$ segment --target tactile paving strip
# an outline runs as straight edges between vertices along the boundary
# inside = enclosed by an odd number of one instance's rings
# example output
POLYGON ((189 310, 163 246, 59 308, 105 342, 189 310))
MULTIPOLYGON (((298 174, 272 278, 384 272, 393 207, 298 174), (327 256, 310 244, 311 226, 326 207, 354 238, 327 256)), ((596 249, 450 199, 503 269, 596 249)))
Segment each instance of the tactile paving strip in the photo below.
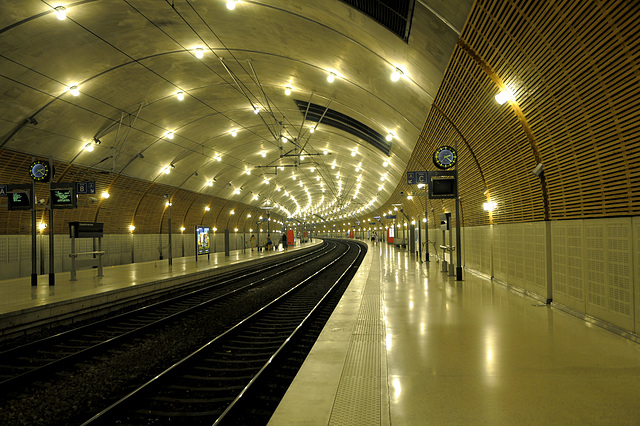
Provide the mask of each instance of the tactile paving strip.
POLYGON ((364 425, 368 426, 381 424, 382 410, 382 397, 381 380, 383 368, 381 357, 384 339, 381 317, 381 304, 379 266, 373 264, 367 281, 357 319, 347 353, 345 362, 329 423, 329 425, 364 425))

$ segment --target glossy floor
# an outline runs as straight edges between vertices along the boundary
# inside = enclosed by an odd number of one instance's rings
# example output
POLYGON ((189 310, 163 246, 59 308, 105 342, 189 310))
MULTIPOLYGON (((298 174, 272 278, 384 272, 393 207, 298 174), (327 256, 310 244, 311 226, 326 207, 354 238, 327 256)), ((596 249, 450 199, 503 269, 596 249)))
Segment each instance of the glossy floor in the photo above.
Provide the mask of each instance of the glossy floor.
MULTIPOLYGON (((213 253, 209 255, 201 255, 197 263, 195 256, 189 257, 174 258, 170 267, 167 259, 104 267, 102 277, 97 277, 97 269, 85 269, 77 271, 77 281, 70 281, 70 272, 55 272, 55 286, 49 286, 49 275, 38 275, 38 286, 31 286, 30 277, 25 277, 0 281, 0 315, 67 301, 121 290, 163 280, 172 279, 199 272, 244 263, 264 257, 278 254, 278 252, 252 251, 247 249, 230 251, 230 256, 225 256, 224 252, 213 253)), ((320 242, 315 239, 313 243, 297 244, 289 248, 290 251, 299 250, 320 242)), ((141 292, 149 290, 140 289, 141 292)))
POLYGON ((450 425, 470 424, 502 425, 553 424, 640 424, 640 345, 554 308, 513 292, 480 276, 465 272, 464 281, 458 282, 439 271, 439 262, 419 263, 412 255, 388 245, 370 247, 367 259, 272 420, 271 424, 335 424, 450 425), (368 325, 380 324, 379 332, 368 325), (379 309, 372 301, 377 298, 379 309), (377 402, 372 404, 372 392, 377 402))

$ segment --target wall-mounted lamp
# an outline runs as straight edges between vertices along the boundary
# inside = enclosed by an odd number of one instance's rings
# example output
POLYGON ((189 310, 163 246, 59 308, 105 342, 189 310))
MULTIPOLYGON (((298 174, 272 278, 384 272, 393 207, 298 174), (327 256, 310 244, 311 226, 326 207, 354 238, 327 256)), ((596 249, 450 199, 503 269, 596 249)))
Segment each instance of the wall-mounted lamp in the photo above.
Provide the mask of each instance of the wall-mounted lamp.
POLYGON ((502 105, 508 101, 513 100, 513 94, 509 89, 505 89, 499 93, 495 95, 495 99, 498 104, 502 105))
POLYGON ((496 207, 497 206, 496 202, 492 201, 488 201, 490 202, 483 203, 483 209, 486 211, 492 212, 496 207))
POLYGON ((535 176, 538 177, 540 177, 543 172, 543 167, 542 163, 538 163, 531 173, 535 176))

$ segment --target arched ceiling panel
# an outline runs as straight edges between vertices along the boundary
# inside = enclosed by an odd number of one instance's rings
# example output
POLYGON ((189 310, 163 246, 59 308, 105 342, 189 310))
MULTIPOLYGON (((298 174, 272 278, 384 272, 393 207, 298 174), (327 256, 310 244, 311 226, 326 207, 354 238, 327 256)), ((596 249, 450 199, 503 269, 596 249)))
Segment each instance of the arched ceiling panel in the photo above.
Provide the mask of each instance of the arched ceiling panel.
POLYGON ((282 207, 279 213, 310 217, 314 212, 351 211, 367 209, 383 202, 402 175, 458 35, 446 21, 459 23, 471 0, 459 1, 457 10, 446 13, 446 5, 416 3, 413 28, 407 44, 371 18, 339 1, 283 1, 239 2, 234 12, 226 9, 223 0, 160 2, 147 0, 78 2, 66 4, 67 20, 57 20, 51 5, 35 0, 27 0, 17 5, 4 5, 0 31, 0 75, 6 87, 0 105, 2 147, 63 162, 257 206, 268 202, 282 207), (388 158, 346 132, 304 120, 304 115, 295 107, 294 98, 327 106, 364 123, 381 134, 394 133, 390 165, 385 169, 381 164, 388 158), (405 73, 396 84, 388 78, 397 67, 405 73), (101 142, 92 152, 82 149, 95 138, 101 142), (317 124, 317 132, 310 137, 310 124, 317 124), (326 81, 330 71, 337 77, 333 83, 326 81), (381 176, 386 173, 383 190, 378 189, 381 176), (284 95, 285 85, 291 85, 292 95, 284 95), (282 133, 291 139, 285 144, 278 138, 282 133), (185 92, 182 102, 175 95, 180 91, 185 92), (260 114, 253 114, 252 105, 260 108, 260 114), (282 170, 265 166, 290 166, 282 170), (231 129, 239 131, 236 137, 230 136, 231 129), (80 94, 70 92, 75 84, 80 94), (168 165, 170 173, 161 172, 168 165))

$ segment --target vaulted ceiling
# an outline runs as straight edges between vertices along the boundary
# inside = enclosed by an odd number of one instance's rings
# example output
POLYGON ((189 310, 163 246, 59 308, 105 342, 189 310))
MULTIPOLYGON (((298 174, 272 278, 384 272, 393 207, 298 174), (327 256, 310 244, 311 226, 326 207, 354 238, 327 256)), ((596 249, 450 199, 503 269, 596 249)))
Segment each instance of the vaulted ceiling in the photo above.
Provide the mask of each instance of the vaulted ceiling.
POLYGON ((280 216, 310 217, 372 212, 386 201, 401 180, 471 5, 471 0, 422 2, 411 0, 352 2, 333 0, 269 0, 233 2, 232 11, 225 0, 91 0, 49 3, 44 1, 26 0, 3 4, 0 19, 0 148, 71 165, 173 187, 186 191, 256 206, 271 205, 280 216), (398 82, 390 77, 397 71, 398 82))
MULTIPOLYGON (((0 183, 28 181, 22 166, 32 157, 50 158, 65 171, 56 179, 94 180, 114 195, 107 204, 79 209, 75 217, 113 222, 109 232, 124 232, 127 221, 148 223, 143 232, 156 232, 164 217, 163 194, 170 193, 183 223, 221 223, 225 227, 241 226, 240 218, 230 219, 236 209, 247 215, 266 207, 283 219, 291 215, 304 221, 325 219, 340 226, 352 219, 365 225, 400 204, 412 220, 429 216, 431 227, 440 212, 454 210, 453 200, 426 200, 424 192, 406 182, 406 171, 434 170, 431 157, 439 145, 457 145, 461 221, 464 225, 640 215, 640 63, 639 3, 622 0, 569 0, 561 3, 526 0, 295 0, 236 1, 231 11, 226 0, 88 0, 65 4, 27 0, 3 3, 0 24, 0 183), (494 96, 505 89, 512 95, 504 105, 496 104, 494 96), (495 204, 492 213, 482 210, 487 201, 495 204), (56 18, 63 5, 66 19, 56 18), (530 173, 538 164, 543 173, 530 173)), ((10 214, 8 223, 29 223, 10 214)), ((0 233, 12 233, 13 224, 0 233)))

